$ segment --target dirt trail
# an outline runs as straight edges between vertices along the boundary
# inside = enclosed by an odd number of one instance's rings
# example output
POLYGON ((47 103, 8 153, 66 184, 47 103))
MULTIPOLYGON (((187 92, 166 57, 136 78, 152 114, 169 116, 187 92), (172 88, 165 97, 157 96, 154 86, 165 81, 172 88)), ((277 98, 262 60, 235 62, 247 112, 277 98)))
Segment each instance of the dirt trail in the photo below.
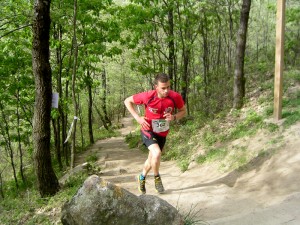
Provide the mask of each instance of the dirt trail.
MULTIPOLYGON (((300 224, 300 153, 299 149, 300 143, 300 122, 283 135, 285 144, 273 156, 257 157, 249 163, 244 171, 234 171, 225 174, 219 171, 215 165, 192 165, 187 172, 182 173, 174 161, 162 162, 160 170, 166 191, 166 193, 159 196, 180 210, 184 214, 192 210, 196 214, 196 218, 204 221, 208 224, 221 225, 249 225, 253 224, 266 225, 275 225, 280 224, 293 225, 300 224)), ((140 173, 147 154, 137 149, 129 149, 124 140, 124 136, 133 130, 131 118, 124 118, 122 122, 125 126, 120 130, 123 136, 99 141, 80 157, 76 159, 76 165, 83 163, 87 155, 93 152, 98 156, 98 163, 101 167, 101 177, 118 185, 139 196, 135 176, 140 173)), ((147 194, 156 195, 151 173, 146 182, 147 194)), ((265 137, 258 137, 252 148, 260 147, 260 140, 265 137)))

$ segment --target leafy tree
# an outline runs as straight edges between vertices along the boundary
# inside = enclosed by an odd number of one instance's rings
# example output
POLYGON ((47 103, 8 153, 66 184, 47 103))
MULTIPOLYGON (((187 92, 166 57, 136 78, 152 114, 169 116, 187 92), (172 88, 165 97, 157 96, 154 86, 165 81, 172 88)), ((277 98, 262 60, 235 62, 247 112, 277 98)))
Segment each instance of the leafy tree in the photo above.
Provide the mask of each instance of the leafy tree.
POLYGON ((33 134, 34 154, 35 170, 38 182, 38 187, 40 194, 42 197, 55 194, 59 189, 59 183, 52 167, 50 149, 50 139, 51 137, 50 128, 52 93, 52 84, 51 69, 49 61, 49 42, 50 20, 50 0, 46 1, 42 0, 36 0, 34 6, 33 31, 33 44, 32 55, 33 71, 35 78, 35 103, 33 123, 33 134))
POLYGON ((31 23, 30 18, 31 12, 30 8, 31 6, 29 2, 19 1, 9 2, 11 1, 3 1, 1 6, 0 15, 0 47, 1 51, 0 56, 0 84, 1 90, 0 97, 1 101, 0 134, 0 146, 6 151, 0 151, 0 157, 5 160, 1 161, 2 166, 7 169, 2 171, 4 173, 2 185, 4 186, 4 182, 7 177, 4 172, 8 173, 12 172, 15 181, 16 187, 19 187, 20 181, 17 174, 20 174, 22 182, 26 183, 26 178, 24 172, 24 168, 27 163, 27 156, 30 155, 30 151, 26 151, 30 146, 29 138, 32 132, 32 107, 34 100, 33 95, 33 89, 34 85, 31 73, 32 72, 31 57, 31 43, 30 39, 32 35, 30 29, 31 23), (8 163, 12 169, 8 169, 8 163))
POLYGON ((240 27, 238 33, 237 45, 236 58, 236 67, 234 77, 234 103, 233 107, 237 109, 240 109, 243 105, 243 99, 245 96, 245 86, 244 67, 244 63, 246 44, 249 15, 251 6, 251 0, 243 0, 240 19, 240 27))

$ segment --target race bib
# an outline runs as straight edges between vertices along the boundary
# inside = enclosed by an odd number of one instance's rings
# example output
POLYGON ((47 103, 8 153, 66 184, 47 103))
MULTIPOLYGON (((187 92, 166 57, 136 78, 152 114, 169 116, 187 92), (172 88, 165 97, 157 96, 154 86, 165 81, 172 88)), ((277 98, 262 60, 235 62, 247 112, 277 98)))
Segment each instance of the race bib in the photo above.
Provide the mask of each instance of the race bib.
POLYGON ((164 119, 153 119, 152 122, 152 126, 153 132, 157 133, 164 132, 169 130, 169 121, 167 121, 164 119))

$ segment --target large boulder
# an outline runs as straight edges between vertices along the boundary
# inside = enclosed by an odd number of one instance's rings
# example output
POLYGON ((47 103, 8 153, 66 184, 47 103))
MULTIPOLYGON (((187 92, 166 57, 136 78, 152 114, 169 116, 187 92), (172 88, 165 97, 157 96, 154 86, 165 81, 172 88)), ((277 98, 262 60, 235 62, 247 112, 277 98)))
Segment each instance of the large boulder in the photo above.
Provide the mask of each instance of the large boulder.
POLYGON ((101 225, 99 224, 108 225, 112 224, 117 225, 139 225, 143 224, 154 225, 180 225, 184 224, 183 219, 176 209, 167 202, 155 196, 147 195, 136 196, 124 189, 102 179, 96 175, 92 175, 87 179, 74 197, 62 207, 62 215, 61 220, 64 225, 101 225))

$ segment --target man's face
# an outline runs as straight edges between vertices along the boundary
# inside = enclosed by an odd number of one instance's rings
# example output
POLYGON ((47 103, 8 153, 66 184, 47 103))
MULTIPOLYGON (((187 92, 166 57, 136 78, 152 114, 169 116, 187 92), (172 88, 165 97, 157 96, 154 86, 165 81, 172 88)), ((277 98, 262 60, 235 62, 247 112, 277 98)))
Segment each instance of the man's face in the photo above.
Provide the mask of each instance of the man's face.
POLYGON ((159 98, 163 98, 167 97, 170 89, 170 81, 169 81, 165 83, 163 83, 158 81, 158 83, 159 84, 155 85, 155 88, 157 92, 159 98))

